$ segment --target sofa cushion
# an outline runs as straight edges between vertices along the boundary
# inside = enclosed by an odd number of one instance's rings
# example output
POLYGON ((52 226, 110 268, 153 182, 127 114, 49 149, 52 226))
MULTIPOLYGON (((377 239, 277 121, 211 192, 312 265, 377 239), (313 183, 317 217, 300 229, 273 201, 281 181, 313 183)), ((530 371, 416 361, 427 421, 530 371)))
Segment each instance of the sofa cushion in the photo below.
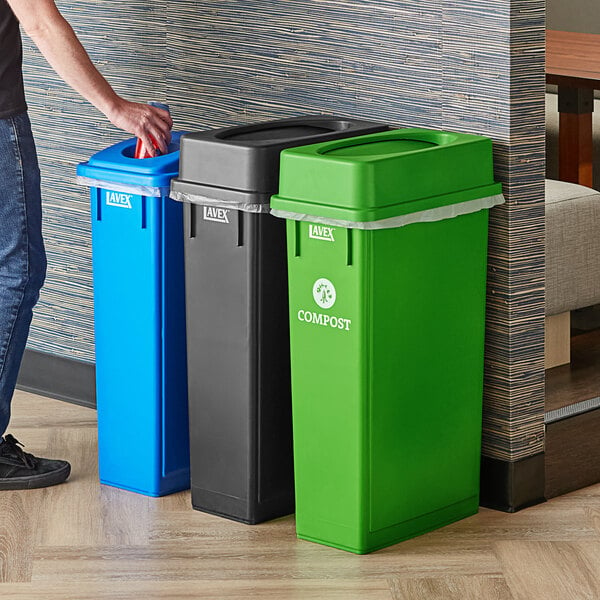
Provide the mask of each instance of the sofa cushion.
POLYGON ((551 180, 546 181, 546 315, 552 315, 585 307, 600 303, 600 192, 575 184, 551 180))

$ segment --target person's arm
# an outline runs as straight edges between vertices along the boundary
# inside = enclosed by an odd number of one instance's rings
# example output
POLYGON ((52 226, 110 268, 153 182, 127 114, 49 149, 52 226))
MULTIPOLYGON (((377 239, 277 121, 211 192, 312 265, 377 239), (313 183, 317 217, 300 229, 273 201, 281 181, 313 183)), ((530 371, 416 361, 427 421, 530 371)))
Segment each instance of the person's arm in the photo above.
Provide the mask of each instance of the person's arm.
POLYGON ((150 137, 154 138, 162 152, 166 152, 172 125, 171 117, 166 111, 144 104, 130 102, 117 95, 110 85, 93 64, 69 23, 65 20, 52 0, 7 0, 26 33, 34 42, 51 66, 63 80, 103 113, 116 126, 139 137, 153 156, 155 152, 150 137))

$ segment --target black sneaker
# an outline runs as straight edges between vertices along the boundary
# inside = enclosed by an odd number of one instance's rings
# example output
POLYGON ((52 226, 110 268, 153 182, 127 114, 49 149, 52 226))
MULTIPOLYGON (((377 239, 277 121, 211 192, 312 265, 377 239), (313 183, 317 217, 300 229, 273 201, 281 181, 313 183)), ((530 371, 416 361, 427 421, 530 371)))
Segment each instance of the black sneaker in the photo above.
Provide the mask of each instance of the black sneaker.
POLYGON ((51 486, 62 483, 69 477, 71 468, 69 463, 65 461, 39 458, 23 451, 22 446, 12 435, 8 433, 0 443, 0 490, 16 490, 40 488, 51 486))

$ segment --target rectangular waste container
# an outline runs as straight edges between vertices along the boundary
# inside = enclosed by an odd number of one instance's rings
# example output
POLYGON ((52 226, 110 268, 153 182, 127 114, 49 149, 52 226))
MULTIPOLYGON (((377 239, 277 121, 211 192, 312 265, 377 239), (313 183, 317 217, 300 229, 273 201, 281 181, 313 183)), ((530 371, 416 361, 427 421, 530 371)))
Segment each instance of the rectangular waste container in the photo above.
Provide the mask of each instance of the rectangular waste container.
POLYGON ((170 181, 178 173, 180 133, 174 133, 168 155, 141 160, 133 158, 136 139, 125 141, 99 152, 77 169, 80 182, 91 187, 92 232, 99 464, 101 483, 152 496, 159 496, 189 488, 189 435, 188 431, 184 267, 181 205, 169 198, 170 181))
POLYGON ((180 176, 172 182, 172 197, 184 202, 189 397, 190 407, 192 504, 196 509, 252 524, 291 513, 294 509, 287 287, 287 265, 284 221, 269 216, 269 198, 278 188, 280 150, 300 144, 345 137, 386 129, 380 124, 335 117, 310 116, 189 134, 183 137, 180 176))
POLYGON ((475 513, 478 509, 486 282, 488 208, 503 202, 500 184, 494 184, 491 141, 483 137, 410 128, 293 149, 282 152, 280 191, 271 201, 273 215, 286 218, 289 265, 293 425, 296 492, 296 520, 298 537, 358 553, 373 551, 475 513))

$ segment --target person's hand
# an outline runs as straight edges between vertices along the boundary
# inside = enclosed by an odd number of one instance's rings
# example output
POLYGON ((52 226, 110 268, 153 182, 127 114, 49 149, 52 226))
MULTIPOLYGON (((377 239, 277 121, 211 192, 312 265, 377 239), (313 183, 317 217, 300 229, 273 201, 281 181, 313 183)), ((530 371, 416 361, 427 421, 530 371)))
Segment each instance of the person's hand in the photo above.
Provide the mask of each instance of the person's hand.
POLYGON ((143 145, 150 156, 156 156, 156 150, 152 141, 154 141, 162 153, 167 153, 167 147, 171 140, 171 129, 173 124, 170 114, 166 111, 150 105, 126 101, 120 98, 116 105, 106 115, 113 125, 130 133, 141 139, 143 145))

